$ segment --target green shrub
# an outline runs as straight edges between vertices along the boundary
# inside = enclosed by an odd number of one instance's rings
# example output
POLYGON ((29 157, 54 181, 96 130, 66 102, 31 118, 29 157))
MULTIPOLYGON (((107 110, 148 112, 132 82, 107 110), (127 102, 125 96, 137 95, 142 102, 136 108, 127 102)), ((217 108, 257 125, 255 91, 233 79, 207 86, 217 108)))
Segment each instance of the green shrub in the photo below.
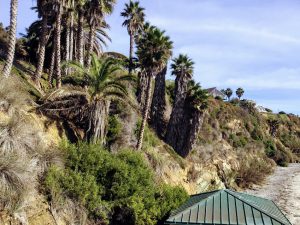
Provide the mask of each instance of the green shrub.
POLYGON ((109 123, 107 137, 107 143, 110 145, 118 138, 122 130, 122 124, 121 124, 117 115, 113 115, 109 117, 109 123))
POLYGON ((181 188, 164 185, 156 185, 152 170, 148 168, 141 154, 128 150, 124 150, 117 154, 113 154, 96 145, 91 145, 84 143, 80 143, 77 145, 65 145, 64 148, 68 154, 65 170, 52 168, 47 175, 46 182, 47 192, 50 199, 63 195, 71 199, 76 201, 87 209, 90 217, 104 222, 109 220, 112 225, 130 224, 145 225, 156 224, 158 220, 163 220, 172 210, 182 204, 187 198, 186 192, 181 188))
MULTIPOLYGON (((145 128, 143 140, 143 149, 151 148, 156 147, 161 143, 160 139, 156 136, 155 132, 151 130, 148 126, 147 124, 145 127, 145 128)), ((136 137, 138 137, 138 133, 141 125, 141 120, 139 120, 136 125, 135 133, 136 137)))
POLYGON ((277 151, 276 147, 273 141, 272 140, 268 140, 264 142, 266 155, 270 158, 274 157, 276 155, 276 151, 277 151))
POLYGON ((259 129, 256 125, 251 133, 251 137, 255 140, 257 141, 261 141, 265 138, 264 137, 262 130, 260 129, 259 129))
POLYGON ((234 134, 230 134, 229 139, 233 147, 237 148, 244 147, 245 147, 248 142, 247 138, 243 136, 238 136, 234 134))

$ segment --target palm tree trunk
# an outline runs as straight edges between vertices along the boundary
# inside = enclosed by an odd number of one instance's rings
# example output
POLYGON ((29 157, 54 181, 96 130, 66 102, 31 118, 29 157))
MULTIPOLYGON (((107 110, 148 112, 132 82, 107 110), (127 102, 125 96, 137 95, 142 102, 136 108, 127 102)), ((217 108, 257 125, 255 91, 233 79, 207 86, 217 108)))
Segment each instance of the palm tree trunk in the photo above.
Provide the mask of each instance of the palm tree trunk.
POLYGON ((39 52, 38 57, 38 61, 36 70, 34 78, 34 80, 37 86, 40 87, 40 78, 41 78, 44 65, 45 55, 46 44, 47 40, 48 20, 47 16, 44 16, 42 22, 42 32, 40 42, 39 52))
POLYGON ((78 62, 82 65, 84 65, 84 60, 83 51, 84 45, 83 28, 83 13, 82 9, 79 9, 78 14, 78 25, 77 47, 77 58, 78 62))
POLYGON ((146 124, 148 117, 150 106, 151 101, 152 85, 152 75, 148 74, 148 82, 147 89, 146 100, 146 104, 143 111, 143 116, 142 123, 140 128, 138 140, 137 145, 136 147, 138 151, 140 151, 142 147, 144 132, 146 124))
POLYGON ((66 38, 65 56, 65 61, 70 61, 70 52, 69 54, 70 48, 70 25, 68 21, 66 23, 66 34, 65 38, 66 38))
POLYGON ((167 67, 166 67, 156 76, 155 80, 155 84, 153 96, 152 101, 150 116, 150 123, 152 127, 157 133, 161 138, 166 128, 165 115, 164 115, 166 107, 165 88, 165 78, 167 71, 167 67))
POLYGON ((148 79, 147 75, 145 71, 140 71, 138 75, 138 83, 137 96, 137 100, 139 104, 141 109, 143 109, 145 105, 146 94, 148 83, 148 79))
POLYGON ((185 101, 186 97, 187 87, 188 80, 182 74, 181 76, 177 76, 175 83, 175 99, 174 104, 168 125, 165 139, 168 144, 173 147, 175 151, 179 152, 182 150, 185 138, 183 135, 183 129, 182 125, 186 114, 184 110, 185 101))
MULTIPOLYGON (((50 67, 49 71, 48 82, 51 88, 53 84, 53 76, 55 64, 55 56, 56 58, 55 54, 56 56, 55 45, 56 47, 55 41, 54 41, 52 49, 51 58, 50 67)), ((56 39, 55 37, 54 39, 56 39)))
MULTIPOLYGON (((70 32, 71 28, 70 27, 70 23, 68 21, 69 18, 66 18, 67 22, 66 20, 66 37, 65 35, 66 40, 64 41, 66 41, 65 54, 65 61, 70 61, 70 32)), ((67 75, 69 74, 69 68, 66 67, 64 70, 64 74, 67 75)))
POLYGON ((73 61, 74 57, 73 59, 74 53, 74 16, 73 12, 71 12, 70 27, 69 44, 70 42, 69 51, 69 60, 72 61, 73 61))
POLYGON ((188 125, 188 130, 187 128, 188 134, 186 140, 184 141, 185 145, 181 152, 179 154, 183 157, 187 157, 190 152, 193 148, 197 139, 197 136, 202 127, 203 121, 204 123, 204 118, 205 112, 201 111, 196 111, 192 113, 192 119, 189 119, 189 122, 185 125, 188 125))
POLYGON ((131 74, 133 67, 133 59, 134 43, 134 34, 133 36, 132 32, 130 32, 130 48, 129 63, 129 74, 131 74))
POLYGON ((57 18, 56 25, 56 31, 55 38, 56 36, 55 45, 56 43, 55 48, 56 53, 55 56, 56 61, 55 65, 56 69, 55 68, 56 78, 56 87, 59 88, 61 87, 61 29, 62 13, 61 4, 60 7, 56 20, 57 18))
POLYGON ((99 100, 94 102, 90 108, 89 122, 89 126, 87 132, 87 139, 91 142, 95 144, 97 143, 104 144, 105 144, 105 139, 107 131, 107 119, 109 111, 110 103, 110 102, 103 100, 99 100))
POLYGON ((89 67, 91 63, 91 55, 93 51, 94 47, 95 35, 96 35, 95 26, 93 22, 92 25, 90 27, 89 36, 89 40, 87 53, 87 57, 86 66, 89 67))
POLYGON ((8 49, 6 62, 3 69, 3 73, 4 77, 9 77, 12 68, 15 52, 16 36, 17 18, 18 0, 11 0, 10 9, 10 26, 9 30, 8 49))

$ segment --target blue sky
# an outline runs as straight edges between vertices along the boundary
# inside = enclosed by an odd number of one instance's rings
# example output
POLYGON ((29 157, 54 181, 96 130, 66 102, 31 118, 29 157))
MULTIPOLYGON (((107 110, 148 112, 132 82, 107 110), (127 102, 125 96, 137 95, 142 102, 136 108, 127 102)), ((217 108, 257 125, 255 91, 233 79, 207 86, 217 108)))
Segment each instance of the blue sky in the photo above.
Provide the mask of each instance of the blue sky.
MULTIPOLYGON (((146 9, 147 19, 153 24, 165 30, 174 42, 174 57, 180 53, 186 53, 196 62, 194 78, 205 87, 232 88, 235 89, 240 86, 246 90, 245 98, 252 99, 259 104, 277 111, 282 110, 300 115, 300 99, 298 95, 300 89, 300 0, 139 0, 146 9)), ((113 15, 107 19, 111 27, 110 34, 113 41, 106 50, 121 52, 128 55, 129 39, 125 28, 121 28, 122 19, 119 15, 124 5, 129 0, 119 0, 113 15)), ((18 32, 23 32, 36 17, 35 13, 29 9, 34 5, 35 0, 19 0, 20 7, 19 9, 18 32)), ((0 21, 7 25, 9 17, 8 13, 9 0, 0 0, 0 21)))

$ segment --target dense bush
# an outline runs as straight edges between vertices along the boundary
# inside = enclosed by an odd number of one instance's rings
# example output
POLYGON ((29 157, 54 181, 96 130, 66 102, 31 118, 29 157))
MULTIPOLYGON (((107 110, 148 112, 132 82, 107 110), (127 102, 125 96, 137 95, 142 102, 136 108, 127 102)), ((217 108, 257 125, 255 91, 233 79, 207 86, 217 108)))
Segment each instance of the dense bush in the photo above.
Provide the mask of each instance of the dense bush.
POLYGON ((63 171, 53 167, 49 172, 46 181, 47 188, 50 199, 63 195, 65 198, 69 198, 76 201, 87 209, 90 218, 100 220, 106 223, 115 224, 128 224, 149 225, 154 224, 163 219, 169 214, 171 210, 177 207, 187 199, 187 193, 181 188, 155 184, 152 172, 145 163, 142 155, 128 150, 124 150, 117 154, 113 154, 96 145, 91 145, 84 143, 80 143, 75 145, 64 144, 63 148, 65 149, 68 155, 66 162, 66 167, 63 171))
POLYGON ((276 147, 273 141, 272 140, 268 140, 264 142, 266 155, 271 158, 275 156, 276 155, 276 151, 277 151, 276 147))
POLYGON ((238 136, 234 134, 230 134, 229 139, 233 147, 237 148, 241 147, 245 147, 248 142, 247 138, 243 136, 238 136))
POLYGON ((122 124, 121 124, 117 115, 113 115, 109 117, 109 123, 107 137, 107 142, 109 145, 113 143, 119 136, 122 130, 122 124))

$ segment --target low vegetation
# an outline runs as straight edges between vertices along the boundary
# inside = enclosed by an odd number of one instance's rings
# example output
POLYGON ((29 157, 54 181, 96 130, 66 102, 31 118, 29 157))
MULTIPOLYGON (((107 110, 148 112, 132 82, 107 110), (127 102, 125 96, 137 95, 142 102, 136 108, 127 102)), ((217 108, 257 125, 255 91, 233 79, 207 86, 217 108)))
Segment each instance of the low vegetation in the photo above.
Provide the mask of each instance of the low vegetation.
POLYGON ((66 199, 70 199, 77 202, 77 204, 85 207, 89 218, 94 218, 112 224, 143 224, 147 225, 154 224, 163 219, 174 209, 184 202, 187 198, 187 194, 182 188, 169 186, 164 184, 156 184, 153 172, 145 163, 142 154, 128 150, 124 150, 117 154, 113 154, 98 146, 85 143, 79 143, 75 145, 64 144, 63 149, 67 153, 66 166, 63 170, 55 167, 51 168, 45 180, 48 195, 52 202, 63 204, 66 199), (61 203, 58 199, 62 199, 61 203))

